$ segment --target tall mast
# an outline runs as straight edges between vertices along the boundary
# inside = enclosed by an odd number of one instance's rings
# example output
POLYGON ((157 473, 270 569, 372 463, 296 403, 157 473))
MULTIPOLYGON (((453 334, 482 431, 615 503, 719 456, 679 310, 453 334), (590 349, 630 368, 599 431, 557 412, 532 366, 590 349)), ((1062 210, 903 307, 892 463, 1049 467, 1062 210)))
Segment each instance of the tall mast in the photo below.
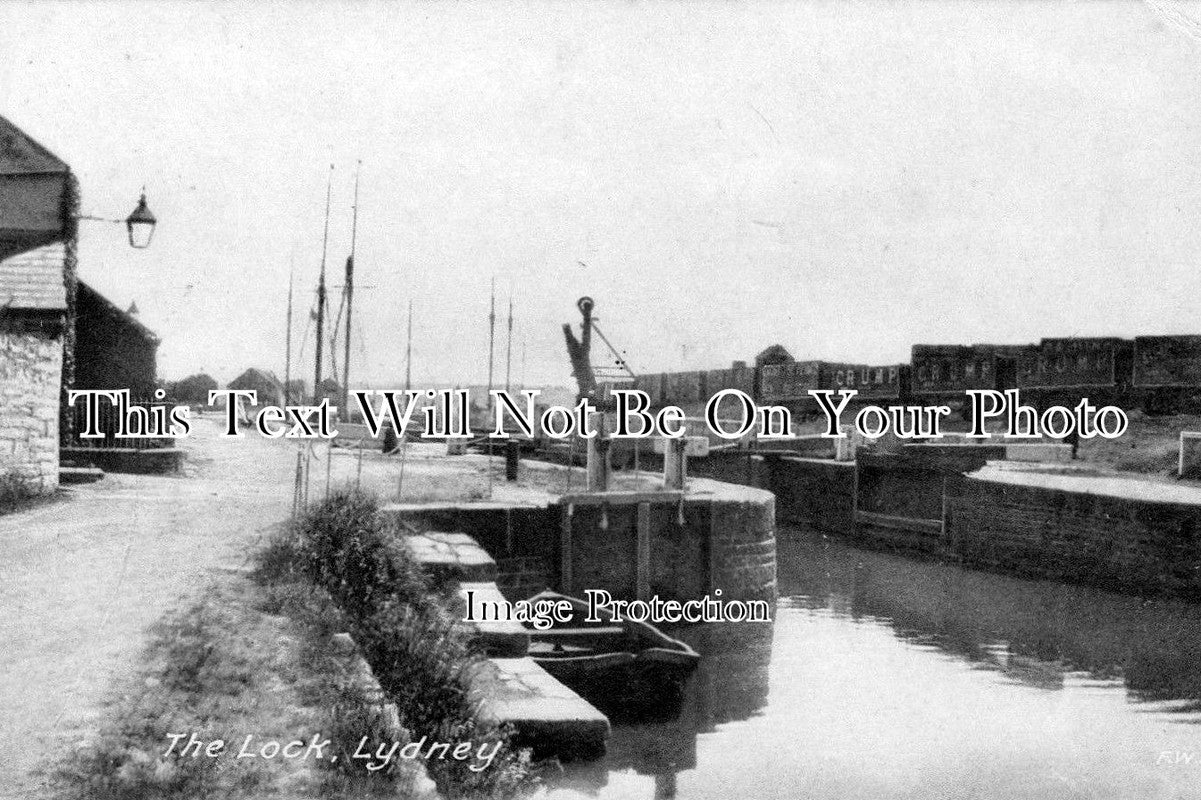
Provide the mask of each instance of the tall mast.
POLYGON ((323 330, 326 295, 325 275, 330 211, 330 201, 332 189, 332 176, 334 167, 331 163, 327 188, 327 197, 326 201, 322 256, 317 295, 316 343, 315 374, 313 392, 314 404, 320 403, 320 385, 322 377, 323 330))
POLYGON ((286 350, 285 363, 284 400, 285 406, 290 404, 291 356, 291 341, 293 306, 294 263, 290 270, 288 301, 286 319, 286 350))
POLYGON ((513 306, 512 287, 510 287, 510 291, 507 328, 506 351, 506 365, 505 388, 506 394, 509 393, 511 386, 512 343, 513 323, 513 306))
MULTIPOLYGON (((488 381, 488 395, 489 401, 485 408, 491 413, 491 406, 494 369, 494 336, 496 315, 495 310, 495 276, 493 276, 491 283, 490 311, 489 320, 489 358, 488 381)), ((493 480, 492 469, 492 463, 493 437, 488 436, 488 458, 489 494, 491 498, 493 480)))
POLYGON ((352 222, 352 232, 351 251, 346 263, 345 282, 346 314, 341 417, 349 422, 349 373, 351 344, 354 260, 357 234, 357 215, 359 191, 359 174, 361 170, 361 159, 356 170, 352 222))
POLYGON ((489 320, 489 338, 488 387, 488 397, 490 402, 493 385, 494 365, 494 336, 496 316, 495 309, 495 277, 493 277, 491 284, 490 309, 489 320))
POLYGON ((408 324, 406 354, 405 386, 406 400, 411 387, 411 367, 412 345, 412 326, 413 322, 412 301, 410 298, 408 312, 408 324))

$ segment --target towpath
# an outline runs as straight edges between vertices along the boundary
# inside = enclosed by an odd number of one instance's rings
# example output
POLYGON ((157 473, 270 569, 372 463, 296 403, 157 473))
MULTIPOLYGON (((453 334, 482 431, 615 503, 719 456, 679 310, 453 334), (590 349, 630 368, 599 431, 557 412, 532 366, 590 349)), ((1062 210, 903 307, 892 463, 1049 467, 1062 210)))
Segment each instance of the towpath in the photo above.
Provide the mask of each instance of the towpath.
POLYGON ((43 797, 38 787, 58 756, 92 737, 116 679, 137 669, 152 625, 166 613, 194 598, 216 574, 244 569, 256 544, 289 513, 296 451, 294 445, 252 436, 237 440, 218 439, 214 425, 202 419, 192 437, 181 442, 189 452, 184 474, 177 476, 110 475, 97 484, 73 488, 65 500, 0 519, 0 798, 43 797))

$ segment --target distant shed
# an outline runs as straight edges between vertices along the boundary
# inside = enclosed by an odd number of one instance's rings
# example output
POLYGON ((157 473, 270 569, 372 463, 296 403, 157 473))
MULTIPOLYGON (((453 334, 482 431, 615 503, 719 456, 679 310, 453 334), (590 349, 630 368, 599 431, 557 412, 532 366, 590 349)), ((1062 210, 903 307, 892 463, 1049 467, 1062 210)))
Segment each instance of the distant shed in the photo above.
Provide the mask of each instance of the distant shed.
POLYGON ((251 390, 256 391, 257 405, 283 405, 284 399, 283 384, 274 373, 268 370, 253 368, 249 368, 228 384, 227 388, 237 390, 251 390))

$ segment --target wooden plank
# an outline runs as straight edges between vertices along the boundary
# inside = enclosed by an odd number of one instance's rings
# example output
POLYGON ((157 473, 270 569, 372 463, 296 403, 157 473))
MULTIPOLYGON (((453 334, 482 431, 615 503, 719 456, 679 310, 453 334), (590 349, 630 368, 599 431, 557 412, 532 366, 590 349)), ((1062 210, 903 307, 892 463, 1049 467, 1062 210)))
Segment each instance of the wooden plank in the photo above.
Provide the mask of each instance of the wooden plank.
POLYGON ((863 523, 885 528, 896 529, 931 534, 941 535, 943 527, 943 520, 939 519, 914 518, 882 514, 858 510, 854 512, 854 522, 863 523))
POLYGON ((650 600, 651 537, 650 520, 650 503, 639 503, 637 507, 637 539, 636 582, 636 598, 640 600, 650 600))
POLYGON ((684 492, 677 490, 662 490, 660 491, 622 491, 596 492, 560 495, 557 502, 562 505, 619 505, 649 503, 678 503, 684 492))

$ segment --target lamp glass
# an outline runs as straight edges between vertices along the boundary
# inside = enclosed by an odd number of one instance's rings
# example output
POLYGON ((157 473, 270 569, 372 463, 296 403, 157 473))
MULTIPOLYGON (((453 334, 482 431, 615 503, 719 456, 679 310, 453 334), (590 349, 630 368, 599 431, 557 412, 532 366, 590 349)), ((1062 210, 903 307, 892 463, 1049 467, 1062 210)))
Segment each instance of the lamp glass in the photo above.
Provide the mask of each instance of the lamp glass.
POLYGON ((156 224, 156 219, 147 206, 145 194, 143 192, 137 206, 126 220, 130 245, 138 249, 143 249, 149 246, 156 224))

